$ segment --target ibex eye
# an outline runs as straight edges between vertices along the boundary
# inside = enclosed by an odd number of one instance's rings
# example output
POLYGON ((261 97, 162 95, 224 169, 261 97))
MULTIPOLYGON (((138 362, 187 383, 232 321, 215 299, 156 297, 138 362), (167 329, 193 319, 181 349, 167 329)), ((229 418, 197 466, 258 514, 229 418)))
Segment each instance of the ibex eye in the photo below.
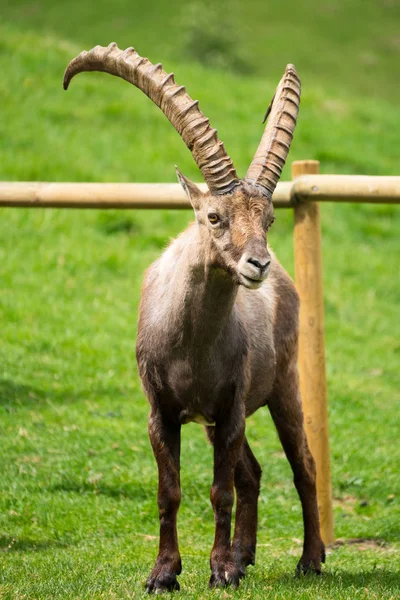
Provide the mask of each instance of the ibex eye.
POLYGON ((216 213, 209 213, 208 216, 209 222, 214 225, 218 223, 220 220, 220 218, 218 214, 216 213))

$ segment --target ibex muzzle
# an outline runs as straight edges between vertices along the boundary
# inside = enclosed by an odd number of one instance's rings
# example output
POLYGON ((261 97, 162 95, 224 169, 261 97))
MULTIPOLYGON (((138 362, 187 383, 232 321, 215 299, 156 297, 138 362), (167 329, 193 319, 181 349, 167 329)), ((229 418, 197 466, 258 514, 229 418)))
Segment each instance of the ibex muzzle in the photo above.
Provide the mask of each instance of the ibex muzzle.
POLYGON ((297 371, 298 319, 298 297, 292 282, 267 246, 267 233, 274 219, 272 197, 287 156, 295 127, 300 98, 300 83, 293 65, 288 65, 268 111, 269 118, 258 149, 244 179, 239 179, 222 143, 195 101, 162 68, 139 56, 132 47, 124 51, 113 44, 82 53, 69 64, 64 79, 65 90, 74 75, 82 71, 104 71, 125 79, 140 89, 158 105, 174 126, 191 152, 208 185, 206 194, 178 171, 178 177, 192 204, 196 219, 147 271, 143 285, 136 347, 139 372, 150 405, 149 434, 159 472, 158 501, 160 524, 159 555, 145 585, 150 593, 180 589, 176 576, 182 571, 177 534, 177 514, 180 503, 180 432, 183 424, 193 421, 205 424, 208 437, 214 447, 214 475, 210 494, 215 517, 215 537, 211 555, 210 587, 237 586, 247 567, 255 562, 257 527, 257 506, 261 469, 245 438, 245 418, 263 406, 268 406, 294 474, 294 481, 302 504, 304 525, 304 547, 297 569, 304 571, 312 569, 319 573, 325 554, 320 536, 315 480, 315 467, 304 432, 297 371), (237 502, 234 534, 231 540, 231 518, 235 487, 237 502))

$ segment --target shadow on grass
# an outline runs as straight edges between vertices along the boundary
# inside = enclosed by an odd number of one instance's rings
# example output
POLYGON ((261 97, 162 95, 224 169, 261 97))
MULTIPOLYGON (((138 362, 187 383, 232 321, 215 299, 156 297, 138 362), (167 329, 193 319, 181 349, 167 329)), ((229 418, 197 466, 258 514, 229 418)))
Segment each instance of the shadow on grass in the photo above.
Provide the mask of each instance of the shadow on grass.
POLYGON ((99 482, 96 484, 92 484, 88 482, 83 482, 70 480, 66 480, 49 488, 50 492, 72 492, 81 495, 89 494, 92 495, 102 495, 110 498, 114 498, 122 500, 133 500, 137 501, 154 500, 154 490, 147 490, 141 486, 138 486, 133 483, 128 485, 120 484, 117 486, 112 486, 105 483, 99 482))
POLYGON ((30 552, 45 551, 49 549, 65 548, 70 545, 64 542, 53 540, 44 540, 40 541, 36 540, 20 538, 9 536, 0 536, 0 553, 19 552, 30 552))
POLYGON ((370 571, 363 571, 358 573, 344 572, 329 574, 327 577, 328 581, 338 583, 338 582, 345 587, 349 587, 353 586, 359 589, 363 587, 374 587, 382 589, 390 589, 394 591, 396 587, 400 586, 400 573, 385 569, 374 569, 370 571))
MULTIPOLYGON (((67 389, 62 389, 58 391, 52 390, 41 390, 5 379, 0 379, 0 405, 11 411, 20 406, 39 406, 45 404, 59 403, 68 404, 94 398, 100 398, 109 397, 114 407, 118 399, 125 399, 128 393, 116 387, 99 388, 95 388, 88 390, 80 390, 76 392, 72 392, 67 389)), ((107 418, 122 418, 123 415, 117 411, 101 414, 92 415, 107 418)), ((51 378, 49 374, 49 382, 51 378)))
MULTIPOLYGON (((400 573, 384 568, 374 568, 368 571, 351 572, 340 570, 324 570, 320 576, 313 574, 297 577, 290 575, 284 575, 276 579, 275 582, 291 587, 296 586, 307 589, 318 587, 329 588, 334 589, 338 587, 343 588, 351 588, 362 589, 367 588, 372 591, 378 591, 390 590, 394 593, 400 586, 400 573)), ((360 556, 360 569, 362 569, 362 559, 360 556)))
POLYGON ((0 405, 7 405, 16 403, 19 404, 31 404, 38 400, 43 401, 45 394, 43 391, 21 384, 18 384, 6 379, 2 379, 0 382, 0 405))

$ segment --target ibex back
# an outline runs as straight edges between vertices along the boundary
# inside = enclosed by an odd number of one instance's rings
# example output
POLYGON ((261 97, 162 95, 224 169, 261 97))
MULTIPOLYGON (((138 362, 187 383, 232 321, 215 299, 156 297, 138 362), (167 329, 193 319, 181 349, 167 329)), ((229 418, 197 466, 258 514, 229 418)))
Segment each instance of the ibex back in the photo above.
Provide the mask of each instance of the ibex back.
POLYGON ((173 74, 165 73, 160 64, 153 65, 130 48, 124 51, 113 44, 82 53, 69 64, 63 81, 66 89, 73 76, 82 71, 103 71, 122 77, 146 93, 164 112, 189 148, 208 185, 208 193, 203 193, 178 171, 178 177, 193 206, 196 219, 147 271, 142 292, 137 343, 137 361, 144 390, 150 404, 149 433, 159 472, 158 502, 160 522, 159 554, 146 583, 148 592, 179 589, 177 577, 181 571, 176 522, 180 499, 180 433, 182 424, 194 421, 205 425, 208 437, 214 447, 214 475, 211 491, 211 500, 215 516, 215 539, 211 554, 210 587, 237 586, 248 565, 255 562, 258 499, 261 469, 245 438, 245 419, 260 407, 268 406, 294 474, 294 482, 302 504, 304 524, 304 548, 297 569, 320 571, 325 551, 320 537, 315 478, 315 466, 305 437, 297 370, 298 320, 298 298, 294 285, 267 246, 267 233, 274 219, 272 197, 287 156, 295 127, 300 97, 300 83, 293 65, 288 65, 267 113, 268 121, 258 149, 244 179, 240 180, 216 132, 183 87, 175 84, 173 74), (236 524, 231 541, 231 517, 235 487, 237 497, 236 524))

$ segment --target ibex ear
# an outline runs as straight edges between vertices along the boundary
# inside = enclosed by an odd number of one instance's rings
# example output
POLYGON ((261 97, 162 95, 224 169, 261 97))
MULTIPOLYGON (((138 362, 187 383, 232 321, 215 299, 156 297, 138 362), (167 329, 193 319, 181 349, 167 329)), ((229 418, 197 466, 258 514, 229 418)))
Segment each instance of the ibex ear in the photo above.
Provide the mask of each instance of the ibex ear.
POLYGON ((192 182, 179 171, 178 167, 175 167, 179 183, 180 183, 189 199, 194 209, 195 210, 199 210, 201 205, 201 199, 203 195, 201 191, 196 184, 192 182))

